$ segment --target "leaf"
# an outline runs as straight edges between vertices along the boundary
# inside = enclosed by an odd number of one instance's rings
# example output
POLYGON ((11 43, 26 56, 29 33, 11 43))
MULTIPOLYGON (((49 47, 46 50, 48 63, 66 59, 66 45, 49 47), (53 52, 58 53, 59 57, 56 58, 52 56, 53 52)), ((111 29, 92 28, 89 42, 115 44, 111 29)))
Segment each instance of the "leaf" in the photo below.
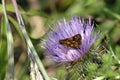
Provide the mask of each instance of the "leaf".
POLYGON ((8 18, 14 26, 18 32, 24 42, 25 42, 24 36, 23 36, 18 24, 16 20, 10 16, 8 16, 8 18))
MULTIPOLYGON (((10 5, 6 5, 6 10, 9 11, 14 12, 14 8, 12 4, 8 4, 10 5)), ((3 12, 3 8, 1 3, 0 6, 0 12, 3 12)))
POLYGON ((1 33, 0 46, 0 70, 1 68, 0 73, 0 80, 4 80, 5 74, 6 74, 7 62, 8 58, 7 53, 7 35, 6 31, 7 29, 6 28, 5 19, 6 18, 2 17, 1 22, 1 33))

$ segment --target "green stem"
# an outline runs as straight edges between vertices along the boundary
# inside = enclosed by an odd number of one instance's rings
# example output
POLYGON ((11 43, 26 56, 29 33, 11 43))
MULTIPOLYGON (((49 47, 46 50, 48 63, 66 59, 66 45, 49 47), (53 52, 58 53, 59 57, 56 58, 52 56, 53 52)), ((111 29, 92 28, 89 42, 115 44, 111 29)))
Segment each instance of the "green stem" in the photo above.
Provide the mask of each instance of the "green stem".
POLYGON ((112 55, 118 62, 120 65, 120 61, 116 56, 111 47, 110 45, 110 50, 112 54, 112 55))
POLYGON ((47 74, 41 60, 40 60, 36 51, 28 35, 27 34, 23 20, 19 11, 18 8, 16 1, 17 0, 12 0, 15 10, 17 19, 19 24, 19 26, 22 32, 24 37, 25 37, 27 45, 28 49, 29 47, 30 53, 33 57, 33 61, 34 59, 35 61, 37 64, 37 65, 39 68, 44 77, 45 80, 50 80, 50 79, 47 74))

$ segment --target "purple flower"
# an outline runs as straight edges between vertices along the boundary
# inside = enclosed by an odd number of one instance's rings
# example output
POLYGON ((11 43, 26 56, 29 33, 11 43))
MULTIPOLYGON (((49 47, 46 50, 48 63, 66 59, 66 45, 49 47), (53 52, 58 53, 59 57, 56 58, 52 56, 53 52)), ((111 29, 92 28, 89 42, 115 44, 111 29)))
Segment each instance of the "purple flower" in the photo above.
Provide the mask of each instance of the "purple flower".
POLYGON ((64 19, 60 22, 61 21, 57 22, 57 23, 51 27, 54 27, 49 35, 46 36, 48 36, 48 40, 45 41, 45 47, 48 52, 50 59, 51 57, 54 61, 61 62, 71 62, 79 59, 83 57, 88 51, 92 45, 96 40, 98 38, 99 34, 95 35, 93 35, 93 30, 94 24, 91 23, 91 19, 89 17, 89 20, 85 22, 83 18, 81 21, 81 19, 77 17, 73 17, 69 20, 71 21, 67 21, 64 19), (69 46, 66 42, 62 43, 64 44, 60 43, 61 40, 69 42, 70 41, 66 39, 70 39, 68 38, 72 38, 73 43, 71 42, 69 46), (79 43, 78 47, 74 48, 76 47, 70 47, 72 46, 71 44, 75 45, 74 41, 79 43), (74 36, 78 34, 79 36, 80 35, 81 38, 77 39, 79 40, 74 40, 74 36))

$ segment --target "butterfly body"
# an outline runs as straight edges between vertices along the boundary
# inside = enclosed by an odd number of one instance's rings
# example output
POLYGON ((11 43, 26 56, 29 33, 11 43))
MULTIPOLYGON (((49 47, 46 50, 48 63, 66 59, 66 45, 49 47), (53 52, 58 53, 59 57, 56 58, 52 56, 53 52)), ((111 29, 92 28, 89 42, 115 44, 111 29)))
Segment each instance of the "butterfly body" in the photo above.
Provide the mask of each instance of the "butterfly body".
POLYGON ((59 42, 60 44, 68 47, 75 48, 75 49, 80 48, 81 43, 81 39, 82 39, 80 34, 77 34, 73 36, 72 37, 61 40, 59 40, 59 42))

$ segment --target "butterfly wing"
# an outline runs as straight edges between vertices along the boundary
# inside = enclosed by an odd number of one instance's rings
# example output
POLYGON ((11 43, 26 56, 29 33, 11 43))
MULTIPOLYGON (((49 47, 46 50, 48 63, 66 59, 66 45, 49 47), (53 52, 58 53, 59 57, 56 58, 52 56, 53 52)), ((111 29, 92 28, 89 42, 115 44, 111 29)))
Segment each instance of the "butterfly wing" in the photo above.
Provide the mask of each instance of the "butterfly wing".
POLYGON ((79 48, 81 44, 81 36, 82 35, 78 34, 72 37, 61 40, 59 40, 59 43, 62 45, 73 48, 79 48))

